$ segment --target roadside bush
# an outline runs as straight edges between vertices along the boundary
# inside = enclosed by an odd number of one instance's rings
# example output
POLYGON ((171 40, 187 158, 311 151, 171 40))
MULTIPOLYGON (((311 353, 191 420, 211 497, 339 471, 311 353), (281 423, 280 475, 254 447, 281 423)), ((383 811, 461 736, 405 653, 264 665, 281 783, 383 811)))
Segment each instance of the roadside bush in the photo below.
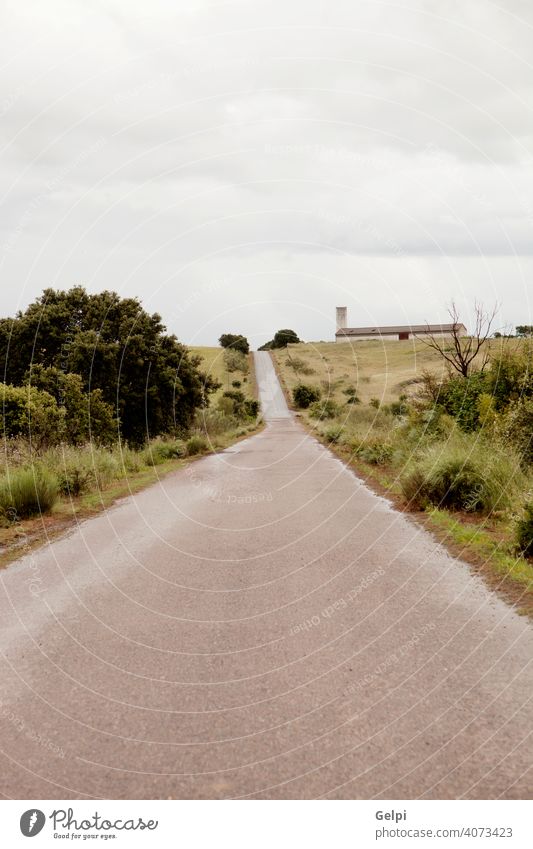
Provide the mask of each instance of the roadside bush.
POLYGON ((53 396, 59 409, 63 412, 63 421, 62 440, 72 445, 82 446, 90 442, 106 445, 111 445, 116 441, 118 433, 118 423, 115 417, 113 407, 104 401, 102 390, 85 391, 84 384, 81 375, 73 373, 65 373, 58 368, 35 364, 27 375, 27 382, 32 388, 46 392, 53 396))
POLYGON ((503 444, 511 444, 519 453, 525 466, 533 466, 533 398, 523 397, 518 401, 513 403, 502 417, 499 424, 497 424, 503 444))
POLYGON ((528 502, 524 508, 524 515, 517 521, 515 537, 518 548, 523 555, 527 557, 533 557, 533 502, 528 502))
POLYGON ((424 472, 418 467, 416 467, 404 475, 401 481, 402 492, 408 507, 412 510, 424 510, 430 505, 425 488, 426 480, 424 472))
POLYGON ((218 407, 225 415, 229 416, 233 415, 240 421, 248 419, 255 419, 259 411, 259 402, 254 399, 247 398, 242 391, 238 390, 224 392, 218 403, 218 407))
POLYGON ((406 499, 414 509, 432 505, 453 510, 488 513, 498 510, 504 510, 512 506, 523 486, 524 479, 519 467, 519 461, 512 451, 502 452, 482 442, 462 439, 443 444, 434 444, 416 466, 402 478, 402 490, 406 499))
POLYGON ((516 350, 502 350, 491 362, 491 367, 487 375, 487 380, 490 392, 494 397, 497 410, 504 410, 511 402, 517 402, 522 398, 533 398, 533 345, 527 340, 516 350))
POLYGON ((320 390, 318 387, 306 384, 300 383, 293 390, 293 399, 295 406, 299 409, 307 409, 315 402, 319 401, 321 394, 320 390))
POLYGON ((151 442, 144 450, 142 456, 145 463, 150 466, 156 466, 173 459, 178 459, 187 455, 187 449, 185 443, 181 440, 167 440, 159 439, 151 442))
POLYGON ((134 450, 127 446, 121 446, 119 449, 121 462, 125 475, 137 473, 141 471, 145 465, 142 454, 134 450))
POLYGON ((73 497, 77 497, 90 490, 94 487, 95 479, 92 469, 69 464, 59 470, 57 476, 59 489, 62 495, 73 497))
POLYGON ((0 402, 2 406, 2 413, 3 435, 4 439, 23 438, 30 440, 35 449, 39 450, 48 445, 60 443, 64 417, 55 400, 48 392, 42 391, 29 386, 17 387, 4 384, 0 384, 0 402))
POLYGON ((334 426, 326 430, 324 435, 327 442, 337 444, 342 440, 344 433, 344 427, 340 426, 334 426))
POLYGON ((480 405, 479 400, 480 396, 487 393, 488 385, 487 374, 480 372, 473 372, 469 377, 455 376, 443 382, 440 386, 438 404, 449 414, 455 418, 462 430, 469 432, 476 430, 480 424, 480 405))
POLYGON ((217 409, 208 409, 202 412, 197 419, 197 427, 211 437, 219 436, 234 430, 238 428, 240 424, 239 419, 233 415, 233 411, 234 407, 231 399, 220 399, 217 409), (221 404, 222 400, 227 403, 221 404))
POLYGON ((209 450, 209 446, 207 440, 202 436, 198 434, 195 434, 188 439, 186 443, 187 451, 188 455, 192 456, 207 452, 209 450))
POLYGON ((16 469, 0 481, 0 510, 3 515, 14 521, 49 512, 56 503, 58 496, 58 483, 56 477, 44 468, 35 466, 16 469))
POLYGON ((310 415, 312 418, 322 420, 335 418, 339 412, 337 406, 332 399, 328 399, 321 401, 315 401, 310 407, 310 415))
POLYGON ((394 452, 394 447, 392 443, 387 441, 383 441, 371 436, 364 442, 352 446, 355 454, 367 463, 374 465, 385 465, 391 462, 394 452))

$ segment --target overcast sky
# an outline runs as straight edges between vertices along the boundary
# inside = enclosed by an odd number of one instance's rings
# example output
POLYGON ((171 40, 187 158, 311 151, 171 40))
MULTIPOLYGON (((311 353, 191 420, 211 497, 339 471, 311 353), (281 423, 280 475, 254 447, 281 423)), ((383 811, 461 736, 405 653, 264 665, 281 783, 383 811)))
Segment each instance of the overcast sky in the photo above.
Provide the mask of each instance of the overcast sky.
POLYGON ((305 340, 333 339, 335 305, 348 305, 350 325, 443 321, 450 298, 456 298, 467 325, 474 298, 500 303, 499 326, 531 323, 533 252, 533 4, 528 0, 411 0, 386 2, 353 0, 247 0, 240 2, 104 0, 4 0, 1 6, 0 171, 2 206, 0 241, 2 315, 12 315, 48 286, 66 288, 81 282, 91 291, 109 289, 140 297, 148 311, 160 311, 169 329, 187 344, 214 344, 222 331, 243 332, 259 345, 281 326, 293 327, 305 340))

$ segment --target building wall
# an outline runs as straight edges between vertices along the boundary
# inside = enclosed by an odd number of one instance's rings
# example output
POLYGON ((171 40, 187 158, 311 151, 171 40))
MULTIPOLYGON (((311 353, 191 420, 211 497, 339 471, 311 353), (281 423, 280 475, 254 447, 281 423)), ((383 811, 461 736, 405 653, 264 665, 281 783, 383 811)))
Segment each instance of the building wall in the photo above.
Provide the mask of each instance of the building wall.
MULTIPOLYGON (((355 335, 349 336, 345 335, 341 336, 336 336, 336 342, 339 343, 346 342, 369 341, 399 341, 399 334, 390 334, 392 335, 382 334, 376 334, 369 336, 363 336, 355 335)), ((409 341, 423 336, 430 335, 440 338, 452 338, 452 334, 449 332, 434 332, 430 334, 418 332, 418 333, 409 333, 409 341)), ((459 335, 463 336, 465 334, 462 330, 459 335)))

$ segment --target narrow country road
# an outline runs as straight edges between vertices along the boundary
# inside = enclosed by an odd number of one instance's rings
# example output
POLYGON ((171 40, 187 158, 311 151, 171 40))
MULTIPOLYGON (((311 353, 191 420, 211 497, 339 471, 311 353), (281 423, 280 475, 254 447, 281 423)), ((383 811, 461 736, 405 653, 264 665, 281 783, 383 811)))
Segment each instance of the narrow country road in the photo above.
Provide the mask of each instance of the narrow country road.
POLYGON ((301 427, 287 409, 268 354, 256 354, 257 373, 267 428, 224 452, 193 463, 1 572, 0 793, 7 798, 400 798, 532 798, 533 634, 528 623, 486 588, 467 566, 448 555, 427 533, 371 491, 301 427))

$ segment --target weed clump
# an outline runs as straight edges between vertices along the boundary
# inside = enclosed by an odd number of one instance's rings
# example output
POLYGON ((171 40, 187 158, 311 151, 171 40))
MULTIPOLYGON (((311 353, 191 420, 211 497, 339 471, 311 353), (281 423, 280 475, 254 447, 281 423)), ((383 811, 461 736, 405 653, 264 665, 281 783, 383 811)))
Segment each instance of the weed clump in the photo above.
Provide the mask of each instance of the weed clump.
POLYGON ((33 466, 16 469, 0 481, 0 511, 6 517, 14 521, 46 513, 52 509, 58 498, 58 482, 55 476, 45 468, 33 466))
POLYGON ((424 509, 430 505, 455 511, 475 512, 488 514, 510 508, 521 488, 522 478, 518 458, 511 452, 503 453, 492 448, 490 453, 485 445, 465 438, 444 444, 436 444, 429 448, 422 460, 402 478, 402 492, 412 509, 424 509))
POLYGON ((523 516, 517 521, 515 536, 518 549, 525 557, 533 558, 533 502, 529 502, 524 506, 523 516))

